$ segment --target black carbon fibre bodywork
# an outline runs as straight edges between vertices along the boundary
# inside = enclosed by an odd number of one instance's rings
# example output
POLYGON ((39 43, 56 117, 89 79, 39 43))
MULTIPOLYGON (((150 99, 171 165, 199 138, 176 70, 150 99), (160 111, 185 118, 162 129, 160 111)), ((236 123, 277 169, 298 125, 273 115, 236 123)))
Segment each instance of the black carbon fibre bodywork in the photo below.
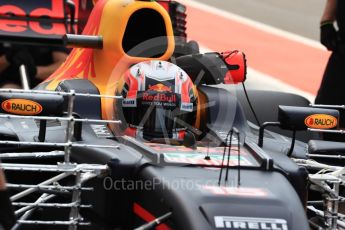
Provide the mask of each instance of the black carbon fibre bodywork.
MULTIPOLYGON (((90 229, 132 229, 168 212, 172 212, 172 216, 161 228, 185 229, 309 229, 304 207, 306 201, 307 173, 285 155, 291 143, 286 139, 280 139, 280 135, 268 132, 265 138, 265 145, 263 150, 256 145, 257 136, 256 132, 258 128, 252 124, 248 125, 241 105, 233 95, 225 90, 203 86, 198 89, 206 96, 208 102, 213 102, 207 110, 206 128, 202 131, 211 135, 220 143, 225 140, 226 133, 235 126, 240 132, 240 167, 235 164, 229 167, 227 182, 224 175, 219 181, 220 167, 219 162, 223 153, 223 146, 200 146, 196 149, 157 143, 148 143, 130 137, 114 135, 107 126, 100 127, 93 123, 83 124, 80 143, 103 145, 118 145, 119 149, 110 149, 83 147, 73 147, 71 153, 72 161, 80 163, 107 164, 111 172, 107 178, 96 178, 86 183, 95 190, 82 195, 83 203, 93 204, 93 209, 80 212, 84 218, 92 222, 90 229), (207 153, 211 159, 204 160, 207 153), (250 223, 246 219, 252 219, 250 223)), ((33 141, 37 138, 39 129, 35 120, 27 120, 24 124, 15 119, 1 118, 0 133, 1 140, 8 136, 23 141, 33 141)), ((76 107, 76 113, 83 118, 100 118, 100 99, 77 98, 77 102, 83 106, 76 107)), ((58 88, 62 92, 73 88, 77 92, 97 92, 92 84, 84 80, 75 80, 62 82, 58 88)), ((64 132, 66 123, 62 122, 47 125, 46 142, 64 142, 64 132)), ((304 145, 298 143, 293 154, 305 155, 304 145)), ((27 151, 33 147, 7 147, 2 150, 27 151)), ((47 212, 43 217, 48 218, 57 214, 47 212)), ((16 180, 15 176, 9 175, 9 181, 16 180)), ((27 175, 20 179, 30 179, 31 175, 27 175)), ((231 162, 237 162, 237 158, 231 158, 231 162)))

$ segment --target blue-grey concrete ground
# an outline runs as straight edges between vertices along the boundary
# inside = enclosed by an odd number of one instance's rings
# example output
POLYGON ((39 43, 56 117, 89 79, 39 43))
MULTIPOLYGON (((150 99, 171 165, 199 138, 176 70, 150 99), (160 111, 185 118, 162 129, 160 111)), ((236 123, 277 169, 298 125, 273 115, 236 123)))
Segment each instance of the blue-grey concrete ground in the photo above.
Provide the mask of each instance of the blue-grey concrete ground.
POLYGON ((320 19, 326 0, 196 0, 199 2, 205 3, 230 12, 279 28, 311 39, 318 40, 319 38, 319 25, 320 19))

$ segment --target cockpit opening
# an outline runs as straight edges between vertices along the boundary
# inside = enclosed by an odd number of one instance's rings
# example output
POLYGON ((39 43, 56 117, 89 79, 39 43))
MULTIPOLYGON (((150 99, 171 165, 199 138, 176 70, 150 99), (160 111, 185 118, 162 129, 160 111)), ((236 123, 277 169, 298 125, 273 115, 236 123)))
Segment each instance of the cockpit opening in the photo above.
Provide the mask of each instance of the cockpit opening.
POLYGON ((138 10, 131 15, 128 21, 127 27, 123 37, 122 44, 123 49, 126 54, 133 57, 148 57, 155 58, 160 57, 167 51, 168 45, 167 33, 164 19, 160 13, 152 9, 147 8, 143 8, 138 10))

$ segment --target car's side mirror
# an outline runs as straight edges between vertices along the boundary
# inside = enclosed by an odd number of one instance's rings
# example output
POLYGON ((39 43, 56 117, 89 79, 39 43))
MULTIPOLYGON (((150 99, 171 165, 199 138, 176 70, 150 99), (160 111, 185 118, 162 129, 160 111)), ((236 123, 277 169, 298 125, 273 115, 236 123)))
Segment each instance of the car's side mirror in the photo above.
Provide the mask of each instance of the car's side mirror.
POLYGON ((197 54, 187 55, 181 56, 175 59, 175 64, 182 68, 191 78, 196 85, 201 84, 214 85, 223 83, 226 84, 236 84, 244 82, 246 79, 247 67, 245 53, 235 50, 221 53, 214 52, 202 54, 197 54))
POLYGON ((266 122, 260 125, 259 134, 258 145, 262 148, 263 144, 264 131, 267 126, 277 126, 282 129, 289 130, 293 131, 292 141, 288 156, 292 154, 294 146, 295 138, 296 131, 306 130, 310 129, 323 130, 335 129, 338 128, 339 111, 335 109, 329 109, 309 107, 284 106, 280 105, 278 111, 278 122, 266 122))
POLYGON ((278 120, 280 124, 280 128, 288 130, 296 130, 294 131, 307 130, 308 128, 315 129, 331 129, 338 128, 339 111, 334 109, 328 109, 308 107, 283 106, 279 106, 278 115, 278 120))
POLYGON ((345 143, 341 142, 328 141, 320 140, 310 140, 308 143, 308 150, 309 156, 316 156, 324 158, 324 157, 329 155, 332 156, 333 154, 333 159, 340 159, 344 160, 345 158, 344 153, 345 155, 345 143))
MULTIPOLYGON (((4 113, 7 115, 0 115, 3 117, 10 118, 10 115, 15 116, 31 116, 36 117, 38 116, 42 118, 46 116, 55 116, 59 117, 63 115, 64 107, 64 97, 61 95, 42 93, 38 93, 12 92, 8 91, 8 92, 2 91, 4 92, 0 92, 0 113, 4 113)), ((46 119, 40 119, 39 132, 38 137, 37 137, 40 142, 44 142, 46 133, 47 121, 46 119)))
POLYGON ((28 116, 61 116, 63 112, 64 100, 63 95, 45 94, 36 93, 34 94, 26 93, 4 92, 0 92, 0 113, 28 116))

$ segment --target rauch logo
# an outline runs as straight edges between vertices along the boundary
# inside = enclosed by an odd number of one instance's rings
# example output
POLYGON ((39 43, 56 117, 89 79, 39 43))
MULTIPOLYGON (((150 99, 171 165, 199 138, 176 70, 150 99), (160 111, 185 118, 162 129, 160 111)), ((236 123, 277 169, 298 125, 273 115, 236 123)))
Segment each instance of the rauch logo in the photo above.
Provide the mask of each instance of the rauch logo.
POLYGON ((305 120, 305 125, 310 128, 321 129, 329 129, 333 128, 337 126, 337 118, 336 118, 333 116, 325 114, 316 114, 308 116, 305 120))
POLYGON ((38 103, 37 102, 25 99, 9 99, 3 102, 2 101, 1 107, 3 110, 9 113, 21 115, 36 115, 42 112, 42 106, 38 103))

